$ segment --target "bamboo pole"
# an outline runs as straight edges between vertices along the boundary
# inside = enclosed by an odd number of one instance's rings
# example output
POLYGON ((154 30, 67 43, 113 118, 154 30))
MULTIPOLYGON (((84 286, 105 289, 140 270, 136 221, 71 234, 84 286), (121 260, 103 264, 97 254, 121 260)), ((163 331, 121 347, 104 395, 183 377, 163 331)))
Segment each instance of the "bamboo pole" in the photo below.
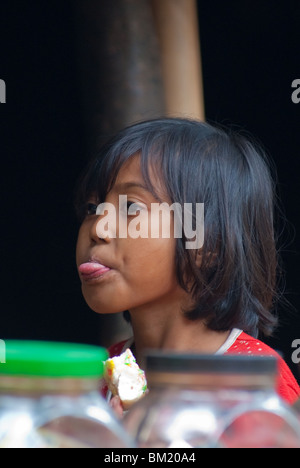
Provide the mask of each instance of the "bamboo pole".
POLYGON ((166 113, 170 116, 187 116, 201 120, 205 119, 201 57, 199 31, 196 0, 151 0, 160 44, 166 105, 166 113))
POLYGON ((86 120, 88 138, 92 148, 101 144, 103 135, 109 135, 113 134, 125 126, 137 121, 161 116, 165 112, 163 80, 160 62, 160 50, 150 2, 145 0, 76 0, 77 9, 79 67, 81 72, 83 103, 86 120))

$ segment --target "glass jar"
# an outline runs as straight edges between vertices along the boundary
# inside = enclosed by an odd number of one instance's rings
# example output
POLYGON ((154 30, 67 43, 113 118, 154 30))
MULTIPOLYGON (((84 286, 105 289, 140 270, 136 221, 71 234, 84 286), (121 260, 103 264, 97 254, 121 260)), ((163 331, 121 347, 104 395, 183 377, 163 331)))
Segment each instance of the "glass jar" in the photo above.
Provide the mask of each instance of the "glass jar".
POLYGON ((275 390, 277 371, 277 362, 275 358, 256 356, 218 356, 156 352, 151 352, 146 356, 144 367, 146 372, 149 389, 149 394, 132 408, 126 416, 124 422, 125 426, 139 447, 158 448, 184 448, 223 447, 229 448, 300 447, 300 426, 294 413, 280 398, 275 390))
POLYGON ((64 343, 29 341, 5 341, 5 361, 0 365, 0 448, 96 448, 134 447, 134 444, 123 428, 98 390, 99 382, 103 372, 103 361, 108 357, 105 349, 88 345, 64 343))

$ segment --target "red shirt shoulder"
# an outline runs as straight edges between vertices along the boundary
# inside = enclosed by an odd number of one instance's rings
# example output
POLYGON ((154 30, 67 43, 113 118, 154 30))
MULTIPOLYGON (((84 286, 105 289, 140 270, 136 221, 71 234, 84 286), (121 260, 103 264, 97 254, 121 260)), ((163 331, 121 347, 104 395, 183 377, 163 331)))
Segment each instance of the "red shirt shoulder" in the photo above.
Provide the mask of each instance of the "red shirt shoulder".
POLYGON ((233 344, 227 351, 225 354, 246 354, 250 356, 253 355, 262 355, 273 356, 278 359, 278 367, 277 392, 286 402, 293 404, 300 396, 300 388, 295 378, 286 363, 276 351, 261 341, 250 336, 243 332, 242 332, 233 344))

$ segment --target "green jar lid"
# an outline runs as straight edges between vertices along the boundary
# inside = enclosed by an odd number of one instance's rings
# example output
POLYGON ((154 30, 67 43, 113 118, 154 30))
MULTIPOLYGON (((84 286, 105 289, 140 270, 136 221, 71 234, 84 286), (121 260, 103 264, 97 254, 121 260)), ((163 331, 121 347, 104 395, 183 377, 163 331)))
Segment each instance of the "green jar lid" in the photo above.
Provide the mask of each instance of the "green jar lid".
POLYGON ((0 363, 0 380, 2 375, 46 377, 63 378, 93 378, 102 377, 103 373, 103 362, 107 359, 108 355, 107 351, 103 348, 90 345, 69 343, 39 341, 5 340, 5 362, 0 363))

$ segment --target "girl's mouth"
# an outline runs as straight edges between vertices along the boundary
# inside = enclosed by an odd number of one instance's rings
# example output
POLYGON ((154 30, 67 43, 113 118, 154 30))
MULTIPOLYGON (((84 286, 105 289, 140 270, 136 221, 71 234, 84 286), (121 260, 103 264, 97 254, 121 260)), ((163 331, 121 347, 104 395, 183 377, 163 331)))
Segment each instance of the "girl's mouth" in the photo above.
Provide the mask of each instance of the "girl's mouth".
POLYGON ((87 281, 93 279, 98 278, 102 276, 111 270, 110 268, 97 262, 90 261, 92 262, 82 263, 78 268, 78 270, 83 280, 87 281))

